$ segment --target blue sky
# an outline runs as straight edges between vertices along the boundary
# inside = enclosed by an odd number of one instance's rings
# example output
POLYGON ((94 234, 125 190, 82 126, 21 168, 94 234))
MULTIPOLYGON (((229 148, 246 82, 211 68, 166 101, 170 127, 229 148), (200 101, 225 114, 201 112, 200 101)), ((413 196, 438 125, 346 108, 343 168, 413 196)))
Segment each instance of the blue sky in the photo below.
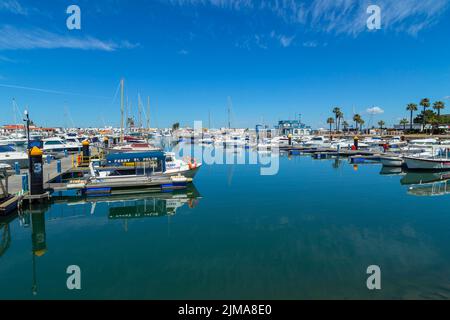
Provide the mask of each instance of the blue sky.
POLYGON ((348 120, 356 112, 362 114, 368 124, 382 119, 391 124, 406 116, 405 105, 427 97, 433 100, 444 100, 450 107, 450 0, 316 0, 306 1, 284 0, 134 0, 64 1, 0 0, 0 123, 12 123, 14 119, 12 99, 15 98, 20 109, 29 106, 32 117, 39 125, 50 126, 71 125, 72 121, 79 126, 119 125, 120 115, 119 98, 115 96, 121 76, 125 78, 126 94, 136 111, 138 92, 144 99, 151 97, 151 125, 168 126, 178 121, 183 125, 191 125, 194 120, 208 121, 209 111, 213 126, 225 126, 227 122, 227 100, 230 95, 232 103, 232 125, 238 127, 253 127, 257 123, 273 124, 280 119, 293 118, 300 112, 305 122, 315 127, 326 127, 325 122, 333 107, 340 106, 348 120), (366 27, 367 7, 372 4, 381 6, 382 30, 371 31, 366 27), (81 30, 68 30, 66 26, 66 9, 71 3, 81 7, 81 30), (374 105, 381 108, 385 113, 371 116, 366 110, 374 105))

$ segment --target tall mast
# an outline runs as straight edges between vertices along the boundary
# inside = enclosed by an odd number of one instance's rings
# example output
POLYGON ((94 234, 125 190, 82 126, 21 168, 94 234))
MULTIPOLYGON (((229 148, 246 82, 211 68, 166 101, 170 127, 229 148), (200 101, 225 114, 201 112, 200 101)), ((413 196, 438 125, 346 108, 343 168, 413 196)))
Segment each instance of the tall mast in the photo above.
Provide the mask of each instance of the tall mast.
POLYGON ((229 95, 228 100, 228 129, 231 129, 231 107, 232 101, 231 103, 231 98, 229 95))
POLYGON ((147 131, 150 131, 150 98, 148 95, 147 104, 147 111, 146 115, 147 119, 147 131))
POLYGON ((14 124, 15 125, 17 124, 16 109, 16 105, 15 98, 13 98, 12 101, 13 108, 14 124))
POLYGON ((124 127, 124 80, 122 77, 121 82, 121 123, 120 138, 120 142, 123 143, 124 139, 124 131, 123 133, 124 127))
POLYGON ((142 128, 142 111, 141 100, 140 93, 138 93, 138 122, 139 132, 142 128))

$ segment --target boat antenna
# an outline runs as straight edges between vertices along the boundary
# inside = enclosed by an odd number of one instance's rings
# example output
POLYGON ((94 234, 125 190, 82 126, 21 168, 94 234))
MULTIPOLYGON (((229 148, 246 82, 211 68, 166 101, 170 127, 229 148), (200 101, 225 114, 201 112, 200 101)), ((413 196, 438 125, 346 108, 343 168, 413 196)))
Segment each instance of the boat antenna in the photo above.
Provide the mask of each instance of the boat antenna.
POLYGON ((231 129, 231 113, 232 101, 230 96, 228 96, 228 129, 231 129))
POLYGON ((120 142, 123 143, 124 139, 124 135, 123 137, 124 131, 123 133, 124 127, 124 80, 122 77, 121 82, 121 121, 120 138, 120 142))
POLYGON ((147 125, 147 131, 150 131, 150 98, 148 95, 147 100, 147 111, 146 115, 147 125))
POLYGON ((140 93, 138 93, 138 122, 139 130, 143 129, 142 128, 142 111, 141 100, 140 93))

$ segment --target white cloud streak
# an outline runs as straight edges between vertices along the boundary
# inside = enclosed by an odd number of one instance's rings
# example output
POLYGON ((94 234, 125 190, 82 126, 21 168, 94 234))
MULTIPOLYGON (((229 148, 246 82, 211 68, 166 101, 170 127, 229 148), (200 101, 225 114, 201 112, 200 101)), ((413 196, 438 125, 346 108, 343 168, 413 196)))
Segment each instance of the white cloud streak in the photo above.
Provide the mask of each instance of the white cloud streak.
POLYGON ((139 44, 133 44, 127 41, 123 41, 119 43, 112 41, 104 41, 90 36, 82 37, 53 33, 39 28, 29 29, 20 29, 8 25, 0 27, 0 50, 35 49, 71 49, 90 50, 113 51, 124 48, 129 49, 136 47, 139 44))
POLYGON ((314 0, 310 1, 290 0, 165 0, 164 2, 180 6, 211 6, 229 10, 255 12, 269 12, 291 25, 299 25, 313 31, 328 34, 356 36, 367 30, 366 23, 368 16, 366 10, 368 6, 374 4, 380 6, 382 10, 382 28, 386 31, 391 31, 405 33, 415 36, 421 31, 430 27, 439 21, 441 14, 449 8, 449 0, 314 0))
POLYGON ((16 0, 0 0, 0 11, 4 11, 15 14, 20 15, 27 15, 29 14, 29 10, 25 8, 16 0))

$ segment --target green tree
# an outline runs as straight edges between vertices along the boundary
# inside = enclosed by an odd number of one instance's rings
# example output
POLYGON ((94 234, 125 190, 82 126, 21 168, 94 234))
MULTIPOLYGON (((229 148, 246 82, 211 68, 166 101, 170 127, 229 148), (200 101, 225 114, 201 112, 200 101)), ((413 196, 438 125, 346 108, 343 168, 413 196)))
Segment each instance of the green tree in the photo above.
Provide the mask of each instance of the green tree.
POLYGON ((361 117, 359 114, 355 114, 353 117, 353 122, 354 120, 355 124, 356 131, 358 131, 358 124, 360 123, 361 117))
POLYGON ((178 122, 172 125, 172 130, 175 131, 179 129, 180 125, 178 122))
POLYGON ((342 124, 343 126, 344 131, 348 131, 348 129, 349 125, 347 121, 344 120, 342 124))
MULTIPOLYGON (((423 112, 425 113, 426 109, 430 107, 430 100, 427 98, 425 98, 421 100, 420 104, 423 108, 423 112)), ((423 123, 422 121, 423 131, 425 130, 426 121, 426 117, 423 117, 423 123)))
POLYGON ((400 120, 400 125, 403 125, 403 130, 406 130, 406 126, 409 122, 406 118, 402 118, 404 119, 400 120))
POLYGON ((363 132, 363 127, 365 123, 365 122, 361 117, 359 120, 360 127, 360 131, 363 132))
POLYGON ((337 132, 338 130, 338 122, 339 116, 341 113, 341 111, 339 107, 335 107, 332 112, 333 112, 335 116, 336 130, 337 132))
POLYGON ((327 119, 327 124, 329 124, 330 128, 329 126, 330 133, 330 137, 332 134, 332 126, 335 122, 335 120, 331 117, 327 119))
POLYGON ((445 103, 441 101, 438 101, 433 104, 433 109, 438 111, 437 112, 438 117, 440 117, 441 113, 441 109, 442 111, 445 107, 445 103))
POLYGON ((385 126, 385 122, 382 120, 381 119, 378 123, 379 126, 382 131, 383 129, 384 124, 385 126))
POLYGON ((418 108, 417 104, 411 103, 407 105, 407 111, 410 111, 410 129, 412 132, 413 128, 413 113, 418 110, 418 108))

